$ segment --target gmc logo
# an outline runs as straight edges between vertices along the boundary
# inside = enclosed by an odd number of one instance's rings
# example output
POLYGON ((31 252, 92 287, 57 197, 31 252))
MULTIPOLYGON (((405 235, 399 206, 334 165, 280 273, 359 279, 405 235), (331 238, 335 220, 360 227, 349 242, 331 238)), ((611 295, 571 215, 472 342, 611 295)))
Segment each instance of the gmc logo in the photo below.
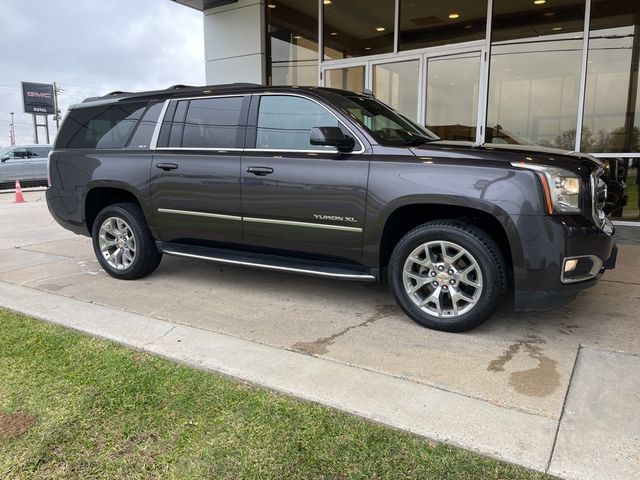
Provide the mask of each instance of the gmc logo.
POLYGON ((33 92, 30 91, 26 92, 28 97, 45 98, 51 98, 51 94, 47 92, 33 92))

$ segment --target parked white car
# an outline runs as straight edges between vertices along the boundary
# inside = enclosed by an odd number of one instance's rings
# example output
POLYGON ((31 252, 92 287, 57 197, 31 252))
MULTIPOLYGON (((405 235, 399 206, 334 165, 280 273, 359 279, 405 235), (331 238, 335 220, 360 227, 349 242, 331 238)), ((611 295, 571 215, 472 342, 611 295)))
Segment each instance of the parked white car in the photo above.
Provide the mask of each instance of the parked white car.
POLYGON ((16 180, 20 180, 21 186, 26 186, 47 185, 47 158, 52 146, 48 145, 21 145, 19 146, 13 146, 0 149, 0 186, 13 186, 16 180))

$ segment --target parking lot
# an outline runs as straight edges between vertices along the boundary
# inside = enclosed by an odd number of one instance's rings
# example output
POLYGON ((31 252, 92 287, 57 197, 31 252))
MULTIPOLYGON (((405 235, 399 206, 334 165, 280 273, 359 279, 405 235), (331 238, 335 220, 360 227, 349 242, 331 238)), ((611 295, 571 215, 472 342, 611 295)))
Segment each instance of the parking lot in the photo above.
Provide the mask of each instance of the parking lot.
MULTIPOLYGON (((485 326, 464 334, 449 334, 420 328, 400 312, 389 292, 381 285, 343 282, 219 265, 206 262, 165 256, 159 269, 149 277, 133 282, 116 281, 102 272, 94 256, 89 238, 76 236, 62 229, 48 215, 43 190, 26 192, 27 204, 14 205, 12 193, 0 193, 0 281, 190 326, 301 353, 435 387, 510 409, 526 412, 556 421, 560 421, 579 350, 584 347, 635 355, 640 354, 640 243, 621 243, 617 269, 608 273, 597 286, 580 294, 577 300, 565 307, 549 313, 514 314, 507 301, 485 326)), ((638 437, 629 439, 631 449, 638 444, 638 437)))

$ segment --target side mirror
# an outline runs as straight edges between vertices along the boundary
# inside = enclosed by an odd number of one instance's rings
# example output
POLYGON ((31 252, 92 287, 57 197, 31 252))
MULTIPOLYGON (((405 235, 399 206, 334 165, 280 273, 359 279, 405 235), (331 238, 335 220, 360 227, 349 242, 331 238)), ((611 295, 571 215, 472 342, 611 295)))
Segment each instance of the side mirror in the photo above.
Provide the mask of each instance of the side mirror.
POLYGON ((310 133, 310 143, 314 145, 331 146, 336 147, 339 152, 352 152, 355 146, 355 140, 351 137, 345 135, 339 127, 312 127, 310 133))

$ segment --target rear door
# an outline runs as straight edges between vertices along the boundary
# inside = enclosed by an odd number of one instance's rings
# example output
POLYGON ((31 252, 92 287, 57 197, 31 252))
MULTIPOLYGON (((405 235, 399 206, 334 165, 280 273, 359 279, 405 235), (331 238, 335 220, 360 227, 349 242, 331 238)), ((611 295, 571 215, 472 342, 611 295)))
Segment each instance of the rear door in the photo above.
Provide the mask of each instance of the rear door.
POLYGON ((32 180, 45 184, 47 181, 47 157, 51 147, 45 146, 31 146, 27 148, 27 154, 31 161, 31 166, 32 180))
POLYGON ((265 94, 253 96, 246 148, 242 161, 242 191, 245 242, 251 246, 297 252, 317 257, 332 257, 336 259, 360 262, 370 155, 364 154, 364 144, 334 113, 314 99, 294 94, 265 94), (355 151, 348 153, 339 153, 332 147, 311 145, 309 141, 311 127, 340 127, 344 133, 356 139, 355 151))
POLYGON ((151 176, 151 192, 157 233, 162 241, 200 245, 239 244, 242 240, 240 162, 250 98, 242 95, 223 96, 170 100, 166 109, 153 157, 151 176))

